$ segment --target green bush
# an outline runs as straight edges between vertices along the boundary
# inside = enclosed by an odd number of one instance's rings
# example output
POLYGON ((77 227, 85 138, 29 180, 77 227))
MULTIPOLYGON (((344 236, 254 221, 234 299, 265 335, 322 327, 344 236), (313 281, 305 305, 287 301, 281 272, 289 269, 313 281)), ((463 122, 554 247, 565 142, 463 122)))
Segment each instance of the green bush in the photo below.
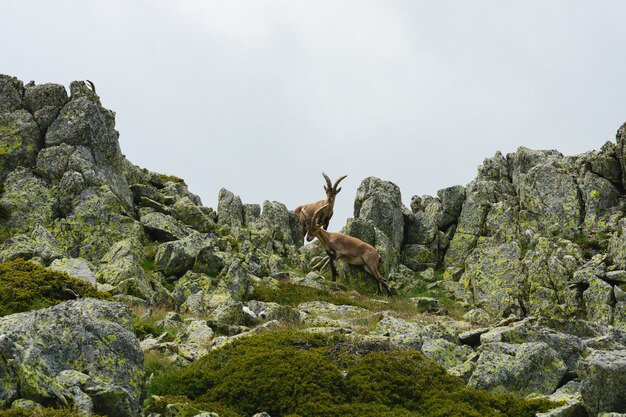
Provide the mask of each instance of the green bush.
POLYGON ((75 299, 77 294, 81 297, 91 297, 103 299, 111 299, 110 294, 97 291, 91 284, 71 277, 65 273, 49 270, 38 264, 20 259, 0 263, 0 316, 38 309, 55 305, 68 300, 75 299))
POLYGON ((351 343, 336 336, 326 336, 280 331, 241 339, 213 352, 187 367, 163 373, 155 377, 148 386, 148 394, 184 396, 200 409, 199 403, 219 404, 242 415, 249 415, 266 410, 270 415, 317 416, 423 416, 530 417, 553 406, 545 401, 528 401, 512 395, 493 394, 483 391, 466 388, 461 380, 448 375, 443 369, 417 351, 362 352, 358 349, 341 350, 336 347, 351 343))

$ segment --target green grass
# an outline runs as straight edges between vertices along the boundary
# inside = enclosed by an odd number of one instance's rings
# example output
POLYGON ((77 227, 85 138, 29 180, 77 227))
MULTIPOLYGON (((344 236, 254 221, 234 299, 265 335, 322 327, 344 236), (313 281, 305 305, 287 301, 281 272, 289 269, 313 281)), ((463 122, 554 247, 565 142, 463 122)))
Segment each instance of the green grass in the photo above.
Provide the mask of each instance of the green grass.
POLYGON ((68 300, 75 299, 77 293, 81 297, 90 297, 111 300, 111 294, 97 291, 91 284, 71 277, 66 273, 49 270, 38 264, 21 259, 17 259, 0 263, 0 316, 33 310, 52 306, 68 300))
POLYGON ((297 307, 300 303, 315 301, 324 301, 338 305, 350 305, 364 308, 372 312, 378 312, 387 310, 394 311, 404 318, 410 318, 415 316, 419 313, 414 302, 409 298, 420 296, 434 297, 448 310, 450 316, 460 318, 464 314, 464 310, 460 303, 449 298, 444 290, 440 289, 427 290, 424 286, 411 292, 389 297, 378 296, 374 297, 368 297, 355 292, 323 290, 305 286, 287 283, 280 283, 277 287, 258 286, 248 295, 244 301, 253 300, 276 303, 293 307, 297 307))
POLYGON ((440 367, 417 351, 395 350, 367 353, 360 349, 345 349, 337 348, 351 343, 337 336, 325 336, 286 331, 262 334, 239 340, 209 354, 185 368, 165 372, 153 378, 147 389, 149 395, 171 395, 186 399, 198 409, 206 409, 199 404, 218 404, 236 415, 248 416, 264 410, 271 415, 314 416, 361 416, 486 417, 530 417, 555 405, 541 400, 528 401, 510 394, 492 394, 484 391, 467 388, 460 379, 450 376, 440 367))

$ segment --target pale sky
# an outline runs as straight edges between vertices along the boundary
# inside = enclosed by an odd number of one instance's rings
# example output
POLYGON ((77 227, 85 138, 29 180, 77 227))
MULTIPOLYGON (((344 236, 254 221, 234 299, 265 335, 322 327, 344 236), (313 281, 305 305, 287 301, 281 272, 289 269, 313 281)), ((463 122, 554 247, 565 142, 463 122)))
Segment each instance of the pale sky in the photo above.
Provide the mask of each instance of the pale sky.
POLYGON ((399 184, 406 206, 413 195, 434 194, 439 188, 471 182, 481 161, 499 150, 506 154, 521 146, 573 154, 600 148, 626 119, 626 1, 478 1, 339 1, 88 0, 4 0, 0 17, 0 72, 28 81, 61 83, 68 87, 71 80, 90 79, 95 83, 104 106, 116 111, 121 149, 130 160, 141 167, 182 177, 206 205, 216 208, 219 189, 224 186, 250 204, 274 199, 292 208, 324 197, 322 170, 333 179, 346 174, 329 230, 339 230, 352 215, 355 192, 363 178, 374 176, 399 184))

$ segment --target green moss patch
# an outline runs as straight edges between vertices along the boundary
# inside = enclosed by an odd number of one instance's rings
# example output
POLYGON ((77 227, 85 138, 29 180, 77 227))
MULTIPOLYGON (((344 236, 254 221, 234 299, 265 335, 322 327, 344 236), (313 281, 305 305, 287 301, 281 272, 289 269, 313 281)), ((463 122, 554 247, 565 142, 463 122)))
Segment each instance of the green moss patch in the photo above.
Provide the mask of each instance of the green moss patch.
POLYGON ((281 331, 238 340, 204 357, 186 368, 169 371, 155 377, 148 386, 148 394, 179 396, 197 408, 212 412, 199 404, 217 404, 241 416, 246 416, 266 410, 270 415, 315 416, 406 416, 531 417, 554 406, 549 402, 537 400, 530 401, 508 394, 493 394, 483 391, 467 388, 460 379, 450 376, 440 367, 417 351, 395 350, 365 353, 361 349, 343 348, 354 344, 338 336, 326 336, 286 331, 281 331))
MULTIPOLYGON (((65 409, 37 408, 39 409, 12 409, 8 410, 0 411, 0 417, 82 417, 85 415, 65 409)), ((92 417, 99 417, 96 415, 92 415, 92 417)))
POLYGON ((90 297, 108 300, 112 298, 110 294, 97 291, 91 284, 71 277, 65 273, 49 270, 38 264, 20 259, 0 263, 0 316, 33 310, 52 306, 68 300, 75 299, 77 294, 81 297, 90 297))

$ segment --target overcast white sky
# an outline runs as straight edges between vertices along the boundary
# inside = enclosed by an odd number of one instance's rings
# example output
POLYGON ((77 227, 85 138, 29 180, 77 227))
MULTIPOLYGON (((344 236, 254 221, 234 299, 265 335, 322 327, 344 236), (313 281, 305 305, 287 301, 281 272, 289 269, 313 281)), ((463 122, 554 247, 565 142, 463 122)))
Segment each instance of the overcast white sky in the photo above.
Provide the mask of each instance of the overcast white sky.
POLYGON ((104 106, 116 111, 122 151, 136 165, 185 178, 191 191, 201 196, 204 204, 216 208, 218 191, 223 186, 241 196, 244 202, 281 201, 291 209, 300 204, 324 198, 322 170, 334 178, 347 174, 330 229, 338 230, 351 215, 356 189, 364 177, 375 176, 398 183, 407 206, 412 195, 435 194, 438 189, 471 181, 479 164, 499 150, 506 154, 521 145, 539 149, 557 149, 568 155, 600 148, 626 119, 626 1, 479 1, 333 1, 83 0, 4 0, 0 16, 0 71, 25 81, 64 83, 81 78, 94 81, 104 106))

